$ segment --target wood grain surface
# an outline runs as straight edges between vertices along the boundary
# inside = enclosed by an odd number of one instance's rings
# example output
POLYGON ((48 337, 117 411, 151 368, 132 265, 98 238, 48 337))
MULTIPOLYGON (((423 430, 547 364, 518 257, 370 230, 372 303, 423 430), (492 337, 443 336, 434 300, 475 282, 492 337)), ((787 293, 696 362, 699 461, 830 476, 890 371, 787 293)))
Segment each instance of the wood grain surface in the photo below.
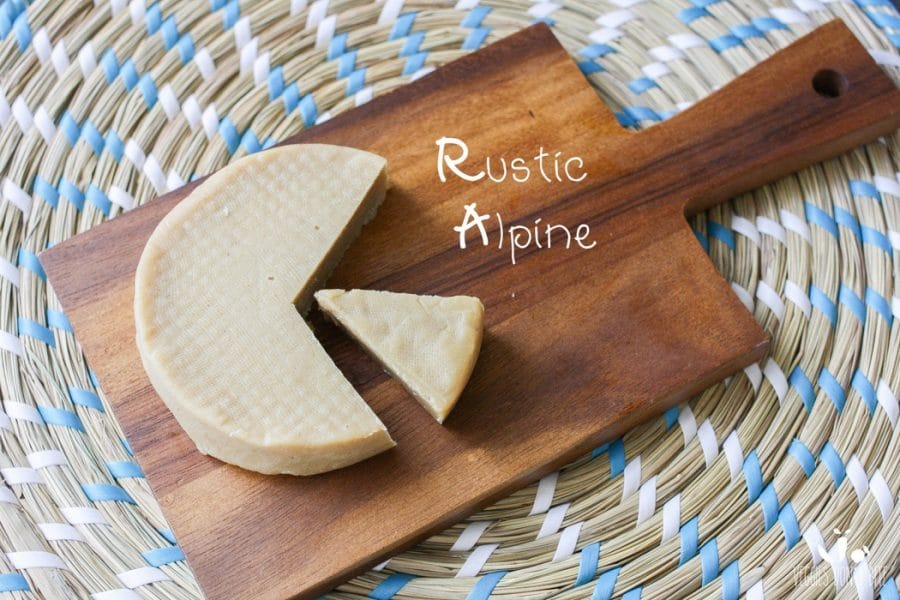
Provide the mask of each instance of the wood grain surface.
POLYGON ((53 286, 205 593, 211 598, 265 598, 312 597, 588 451, 765 355, 767 338, 705 256, 684 216, 895 129, 900 121, 900 94, 843 25, 834 21, 792 45, 685 112, 638 134, 622 129, 545 25, 536 25, 287 141, 342 143, 386 156, 393 187, 374 221, 366 226, 330 279, 327 286, 480 296, 486 307, 486 335, 478 366, 456 409, 442 427, 344 335, 313 311, 310 320, 327 351, 388 427, 399 446, 359 465, 312 478, 268 477, 246 472, 199 454, 151 388, 136 352, 132 312, 133 274, 143 246, 159 220, 188 192, 182 189, 61 244, 40 256, 53 286), (539 149, 583 157, 588 175, 581 183, 549 183, 534 175, 525 183, 437 179, 437 138, 460 137, 471 150, 466 168, 484 165, 485 157, 533 157, 539 149), (501 213, 505 225, 534 223, 589 224, 595 249, 535 248, 521 251, 512 266, 507 245, 497 250, 497 218, 486 223, 492 245, 482 246, 475 231, 462 251, 452 226, 462 223, 464 205, 475 201, 480 213, 501 213))

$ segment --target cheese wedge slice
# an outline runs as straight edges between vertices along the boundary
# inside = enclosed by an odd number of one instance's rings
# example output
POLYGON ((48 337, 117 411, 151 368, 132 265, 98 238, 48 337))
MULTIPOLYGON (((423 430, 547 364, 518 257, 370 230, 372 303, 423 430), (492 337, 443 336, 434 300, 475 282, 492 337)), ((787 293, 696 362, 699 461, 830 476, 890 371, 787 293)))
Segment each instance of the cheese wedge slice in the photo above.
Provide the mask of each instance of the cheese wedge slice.
POLYGON ((150 382, 199 450, 224 461, 259 473, 307 475, 347 466, 395 445, 382 423, 338 370, 298 311, 309 307, 312 291, 327 275, 365 222, 373 216, 384 196, 386 185, 385 159, 369 153, 342 147, 310 144, 283 146, 244 158, 206 179, 161 221, 147 243, 137 267, 134 302, 137 345, 150 382))
POLYGON ((341 290, 329 289, 316 292, 315 297, 320 309, 356 340, 393 376, 407 389, 438 422, 443 422, 456 403, 470 376, 480 351, 483 328, 483 306, 479 299, 466 296, 445 297, 365 290, 341 290))

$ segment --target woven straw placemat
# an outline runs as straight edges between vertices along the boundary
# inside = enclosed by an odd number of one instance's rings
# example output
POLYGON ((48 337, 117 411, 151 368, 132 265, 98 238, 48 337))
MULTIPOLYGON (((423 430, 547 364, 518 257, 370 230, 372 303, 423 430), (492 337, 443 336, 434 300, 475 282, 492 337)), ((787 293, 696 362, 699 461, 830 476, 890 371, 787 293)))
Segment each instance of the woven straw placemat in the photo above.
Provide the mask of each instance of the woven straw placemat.
MULTIPOLYGON (((648 0, 460 1, 276 0, 96 0, 4 0, 0 6, 0 170, 3 178, 0 211, 0 443, 0 591, 16 598, 195 598, 200 593, 36 259, 37 252, 227 163, 371 98, 539 19, 547 20, 600 94, 627 126, 646 127, 690 105, 787 43, 835 16, 845 20, 888 73, 900 82, 900 16, 888 0, 648 0)), ((717 267, 773 339, 769 358, 581 459, 339 588, 333 598, 663 598, 896 597, 900 564, 900 430, 897 426, 900 385, 900 261, 900 133, 716 208, 692 220, 698 237, 717 267)))

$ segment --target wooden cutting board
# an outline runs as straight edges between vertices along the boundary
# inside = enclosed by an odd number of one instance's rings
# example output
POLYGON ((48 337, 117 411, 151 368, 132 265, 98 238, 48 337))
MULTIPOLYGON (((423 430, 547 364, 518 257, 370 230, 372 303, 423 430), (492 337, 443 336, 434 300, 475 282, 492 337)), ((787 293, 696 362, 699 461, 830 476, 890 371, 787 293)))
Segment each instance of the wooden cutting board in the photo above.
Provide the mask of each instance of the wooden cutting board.
POLYGON ((356 466, 312 478, 268 477, 246 472, 199 454, 152 389, 142 369, 133 338, 133 274, 144 243, 160 219, 187 194, 188 186, 61 244, 40 256, 53 286, 205 593, 211 598, 263 598, 312 597, 569 461, 763 356, 767 338, 705 256, 684 216, 895 129, 900 121, 900 94, 843 25, 835 21, 792 45, 685 112, 639 134, 623 130, 546 26, 536 25, 287 141, 318 141, 354 146, 386 156, 394 186, 374 221, 366 227, 328 282, 328 286, 479 296, 486 306, 486 336, 479 363, 464 395, 443 427, 434 421, 347 338, 314 312, 310 319, 328 352, 388 427, 399 446, 356 466), (465 141, 471 154, 459 168, 476 173, 490 155, 495 178, 501 157, 534 157, 542 146, 549 159, 582 157, 584 180, 559 182, 547 161, 548 183, 530 159, 531 175, 526 183, 438 179, 436 141, 446 135, 465 141), (507 230, 501 251, 498 212, 505 226, 542 224, 589 225, 588 249, 564 246, 563 237, 553 237, 553 247, 520 249, 512 265, 507 230), (476 228, 469 231, 464 251, 453 228, 463 222, 464 206, 474 202, 486 221, 487 247, 476 228))

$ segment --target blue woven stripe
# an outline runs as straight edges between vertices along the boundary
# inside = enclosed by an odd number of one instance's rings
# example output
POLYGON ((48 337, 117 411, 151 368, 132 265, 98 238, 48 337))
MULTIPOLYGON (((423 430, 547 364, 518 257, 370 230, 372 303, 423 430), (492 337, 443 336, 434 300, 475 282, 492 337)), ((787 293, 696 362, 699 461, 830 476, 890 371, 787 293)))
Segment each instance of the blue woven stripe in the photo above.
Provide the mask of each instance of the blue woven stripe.
POLYGON ((790 501, 787 501, 778 514, 778 520, 782 527, 784 535, 786 547, 788 551, 792 549, 797 542, 801 539, 801 535, 799 523, 795 512, 790 501))
POLYGON ((767 531, 777 522, 779 511, 779 503, 776 491, 773 484, 769 483, 761 493, 759 498, 763 513, 765 529, 767 531))
POLYGON ((622 597, 622 600, 640 600, 642 595, 642 586, 637 586, 625 592, 622 597))
POLYGON ((42 280, 46 280, 46 274, 36 254, 24 248, 20 248, 17 255, 17 260, 18 266, 27 270, 34 274, 42 280))
MULTIPOLYGON (((400 15, 395 22, 390 33, 389 38, 390 41, 409 36, 412 30, 417 14, 416 12, 409 12, 400 15)), ((424 31, 420 33, 424 35, 424 31)))
POLYGON ((834 218, 838 225, 841 225, 850 230, 850 231, 855 237, 860 238, 861 234, 859 222, 855 215, 844 209, 838 206, 836 206, 834 210, 835 214, 834 218))
POLYGON ((86 200, 92 204, 106 216, 109 216, 112 204, 109 198, 98 187, 93 184, 90 184, 85 195, 86 200))
POLYGON ((610 444, 609 449, 610 473, 610 477, 614 478, 623 472, 625 467, 625 454, 623 441, 621 439, 617 439, 610 444))
POLYGON ((174 47, 180 37, 175 21, 174 16, 171 15, 164 19, 159 29, 160 32, 163 39, 164 46, 167 51, 174 47))
MULTIPOLYGON (((595 73, 602 72, 605 70, 602 66, 590 60, 577 62, 577 65, 584 75, 591 75, 595 73)), ((617 113, 616 116, 624 127, 633 126, 634 122, 624 123, 617 113)))
POLYGON ((838 299, 840 303, 851 311, 855 317, 859 320, 861 324, 865 324, 866 314, 865 305, 858 295, 851 289, 843 284, 842 284, 839 290, 838 299))
POLYGON ((874 415, 877 405, 877 398, 875 389, 871 383, 861 371, 857 369, 851 381, 851 387, 858 393, 865 403, 869 411, 870 415, 874 415))
POLYGON ((357 50, 352 50, 340 56, 338 60, 337 69, 337 78, 341 79, 349 76, 355 69, 357 50))
POLYGON ((299 106, 300 112, 304 122, 305 127, 309 128, 315 125, 316 119, 318 115, 318 110, 312 94, 308 94, 300 101, 299 106))
POLYGON ((84 195, 74 184, 61 177, 58 188, 61 196, 67 200, 71 204, 79 211, 83 210, 84 200, 84 195))
POLYGON ((845 465, 838 452, 830 442, 825 442, 819 455, 820 460, 824 463, 832 478, 836 489, 840 486, 844 479, 846 474, 845 465))
POLYGON ((486 6, 478 6, 469 12, 460 24, 461 27, 470 28, 476 28, 480 27, 485 17, 491 12, 491 8, 486 6))
POLYGON ((148 110, 152 110, 158 99, 158 94, 156 86, 152 79, 152 76, 148 73, 146 73, 138 79, 137 86, 142 95, 148 110))
POLYGON ((185 557, 181 549, 177 546, 170 546, 146 551, 141 553, 142 557, 150 566, 157 567, 176 562, 184 561, 185 557))
POLYGON ((47 313, 46 317, 48 326, 65 331, 69 333, 73 333, 73 330, 67 317, 63 312, 52 309, 47 309, 47 313))
POLYGON ((19 592, 26 592, 30 591, 30 587, 25 577, 18 573, 5 573, 0 575, 0 593, 19 592))
POLYGON ((51 406, 45 406, 39 405, 37 408, 46 424, 67 427, 85 434, 85 429, 79 417, 73 412, 63 409, 56 408, 51 406))
POLYGON ((248 154, 254 154, 262 149, 262 145, 254 133, 248 129, 241 138, 240 146, 245 149, 248 154))
POLYGON ((701 547, 700 551, 702 576, 701 581, 702 585, 707 585, 717 578, 719 573, 719 558, 716 538, 712 538, 701 547))
POLYGON ((647 77, 640 77, 629 82, 627 86, 633 93, 640 94, 652 88, 657 86, 655 81, 647 77))
POLYGON ((51 347, 55 347, 55 339, 53 334, 50 329, 33 320, 22 317, 17 317, 18 334, 21 336, 27 336, 38 340, 46 344, 51 347))
POLYGON ((576 587, 583 585, 593 580, 596 574, 600 553, 600 542, 595 542, 583 548, 580 553, 579 569, 575 584, 576 587))
POLYGON ((840 384, 827 368, 823 367, 819 374, 818 385, 832 401, 838 413, 842 412, 846 401, 846 395, 844 390, 840 384))
POLYGON ((592 596, 592 600, 609 600, 612 598, 616 582, 621 568, 616 567, 601 574, 594 589, 592 596))
POLYGON ((130 444, 127 439, 123 438, 120 438, 120 442, 123 448, 129 456, 134 456, 134 453, 132 448, 130 444))
POLYGON ((710 250, 709 245, 708 239, 703 232, 696 228, 692 228, 694 234, 704 251, 708 254, 710 250))
POLYGON ((869 197, 879 202, 883 201, 875 185, 866 181, 858 180, 850 180, 849 185, 851 194, 855 196, 869 197))
POLYGON ((865 10, 867 15, 878 27, 886 29, 900 29, 900 16, 891 13, 868 10, 865 10))
POLYGON ((591 454, 591 458, 593 459, 598 457, 609 450, 610 445, 607 441, 607 443, 602 444, 593 450, 591 454))
POLYGON ((282 94, 284 92, 285 84, 283 72, 283 67, 280 65, 270 70, 267 80, 269 91, 269 101, 273 102, 279 98, 282 94))
POLYGON ((295 82, 286 87, 282 95, 282 100, 286 113, 291 113, 298 105, 300 101, 301 95, 299 88, 295 82))
POLYGON ((753 25, 762 31, 783 30, 789 30, 788 26, 777 19, 770 17, 757 17, 752 19, 753 25))
POLYGON ((352 96, 365 87, 366 68, 364 67, 355 71, 348 77, 346 93, 347 96, 352 96))
POLYGON ((600 58, 608 54, 615 52, 614 48, 606 44, 592 44, 579 51, 579 54, 587 58, 592 59, 600 58))
POLYGON ((797 392, 807 412, 811 411, 815 402, 815 392, 812 383, 799 365, 794 368, 788 380, 797 392))
POLYGON ((808 479, 814 473, 816 461, 813 454, 801 440, 795 438, 788 447, 788 454, 794 458, 800 466, 808 479))
POLYGON ((887 253, 889 255, 891 255, 893 250, 888 238, 878 230, 865 226, 860 227, 861 238, 864 244, 870 245, 880 249, 887 253))
POLYGON ((496 571, 485 575, 475 584, 467 596, 465 600, 488 600, 492 592, 499 582, 507 573, 506 571, 496 571))
MULTIPOLYGON (((66 110, 62 115, 59 122, 59 128, 63 133, 70 146, 74 146, 77 142, 80 136, 80 128, 72 115, 66 110)), ((103 63, 101 59, 101 66, 103 63)))
POLYGON ((895 48, 900 48, 900 33, 887 33, 887 38, 895 48))
POLYGON ((680 10, 677 14, 678 19, 684 23, 689 24, 697 19, 710 16, 710 13, 705 8, 699 7, 692 7, 680 10))
POLYGON ((743 463, 742 469, 744 473, 748 494, 748 498, 749 504, 753 504, 759 496, 762 490, 763 482, 761 467, 757 452, 754 448, 748 454, 743 463))
POLYGON ((13 24, 13 30, 17 41, 19 52, 22 53, 27 49, 32 39, 32 35, 27 15, 26 13, 21 13, 15 20, 13 24))
POLYGON ((727 34, 725 35, 719 36, 710 40, 709 44, 716 52, 720 53, 736 46, 742 45, 742 42, 740 38, 734 35, 727 34))
POLYGON ((40 196, 50 206, 55 209, 58 204, 58 190, 46 180, 39 176, 36 176, 34 180, 33 187, 34 193, 40 196))
POLYGON ((160 529, 158 531, 162 537, 171 543, 176 545, 176 539, 171 529, 160 529))
POLYGON ((81 137, 91 148, 95 154, 99 156, 104 149, 105 141, 103 136, 93 123, 88 120, 85 120, 81 128, 81 137))
POLYGON ((622 109, 626 115, 638 122, 645 121, 661 121, 662 117, 651 108, 643 106, 627 106, 622 109))
POLYGON ((85 494, 91 501, 95 502, 114 501, 135 504, 134 500, 131 497, 124 489, 117 485, 101 483, 99 484, 82 484, 81 486, 85 494))
POLYGON ((415 73, 423 67, 427 58, 427 53, 423 52, 409 56, 404 66, 402 73, 403 76, 409 76, 415 73))
POLYGON ((900 600, 900 592, 898 592, 897 582, 895 578, 891 578, 887 580, 879 591, 879 596, 881 600, 900 600))
POLYGON ((818 226, 836 238, 838 235, 838 230, 837 225, 833 218, 826 212, 818 207, 808 202, 804 202, 805 216, 807 221, 818 226))
POLYGON ((218 130, 230 154, 234 154, 238 148, 240 142, 241 136, 229 116, 225 116, 220 122, 218 130))
POLYGON ((737 25, 730 28, 733 35, 741 40, 744 40, 755 37, 764 38, 763 32, 754 25, 748 25, 737 25))
POLYGON ((809 294, 811 305, 822 313, 831 323, 832 327, 836 327, 837 317, 837 308, 835 303, 831 298, 815 285, 811 285, 809 294))
POLYGON ((183 65, 186 64, 194 58, 195 54, 195 46, 191 33, 185 33, 178 41, 176 45, 183 65))
POLYGON ((69 396, 73 404, 90 408, 103 412, 104 412, 104 408, 102 402, 97 394, 89 390, 73 387, 68 388, 69 396))
POLYGON ((738 560, 734 560, 726 566, 721 573, 723 593, 723 600, 738 600, 740 596, 740 578, 738 560))
POLYGON ((105 149, 110 153, 117 162, 120 162, 122 157, 124 154, 124 150, 125 144, 121 139, 114 131, 110 130, 105 137, 104 140, 105 149))
POLYGON ((679 531, 680 539, 680 555, 679 566, 682 566, 696 555, 699 541, 699 517, 697 515, 682 525, 679 531))
POLYGON ((231 0, 224 6, 223 13, 223 28, 227 30, 231 29, 240 17, 240 8, 238 0, 231 0))
POLYGON ((107 468, 111 475, 116 479, 131 478, 143 478, 144 474, 141 468, 134 461, 116 461, 106 463, 107 468))
POLYGON ((407 57, 419 53, 419 49, 425 36, 425 32, 417 32, 408 36, 403 45, 399 53, 399 57, 407 57))
POLYGON ((154 3, 148 8, 146 18, 146 26, 147 32, 151 35, 155 34, 160 29, 161 21, 162 21, 161 8, 158 3, 154 3))
POLYGON ((866 305, 872 308, 885 320, 888 327, 892 325, 893 315, 890 304, 886 298, 870 287, 867 287, 865 293, 865 301, 866 305))
POLYGON ((471 31, 462 45, 461 49, 474 51, 480 48, 484 43, 491 30, 490 28, 480 27, 471 31))
POLYGON ((664 415, 666 429, 669 430, 677 423, 680 412, 680 407, 676 405, 667 409, 664 415))
POLYGON ((717 239, 726 245, 730 250, 735 251, 735 241, 734 236, 731 230, 716 222, 708 219, 707 226, 708 233, 710 237, 717 239))

